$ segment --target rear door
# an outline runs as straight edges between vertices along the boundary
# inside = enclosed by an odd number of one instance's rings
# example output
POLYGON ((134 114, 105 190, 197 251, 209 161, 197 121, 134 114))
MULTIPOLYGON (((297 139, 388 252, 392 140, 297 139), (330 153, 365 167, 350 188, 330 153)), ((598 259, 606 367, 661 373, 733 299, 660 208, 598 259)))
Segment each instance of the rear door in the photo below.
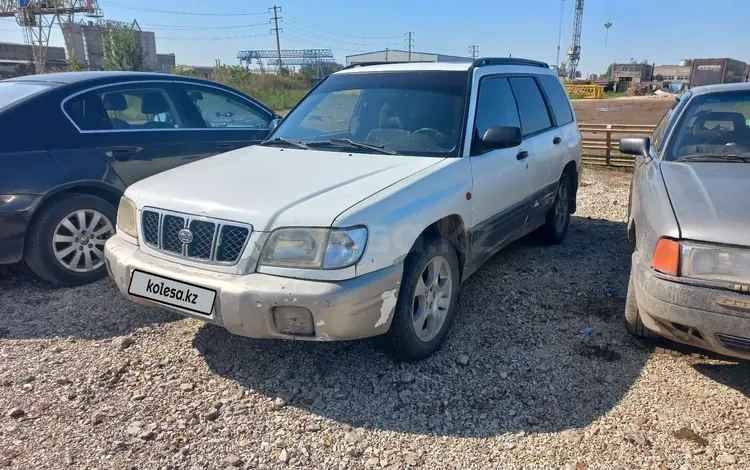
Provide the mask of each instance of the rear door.
POLYGON ((147 177, 195 160, 201 157, 199 142, 200 134, 187 129, 195 125, 188 116, 179 112, 176 99, 177 93, 172 83, 164 81, 130 83, 99 87, 68 97, 63 104, 63 109, 79 130, 86 145, 97 149, 124 183, 128 185, 147 177))
POLYGON ((260 143, 268 136, 270 123, 276 117, 274 113, 260 104, 241 95, 221 88, 191 82, 179 82, 175 84, 181 94, 181 103, 185 108, 185 113, 192 116, 194 125, 190 128, 200 132, 199 141, 199 151, 204 157, 260 143))

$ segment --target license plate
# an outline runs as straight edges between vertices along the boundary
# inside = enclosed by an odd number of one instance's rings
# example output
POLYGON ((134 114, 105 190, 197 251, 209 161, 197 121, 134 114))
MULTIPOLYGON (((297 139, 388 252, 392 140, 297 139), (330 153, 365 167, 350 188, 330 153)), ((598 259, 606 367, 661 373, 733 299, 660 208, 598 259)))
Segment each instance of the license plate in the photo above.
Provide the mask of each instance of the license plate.
POLYGON ((210 316, 216 295, 216 291, 198 286, 135 270, 132 276, 129 288, 129 294, 154 301, 210 316))

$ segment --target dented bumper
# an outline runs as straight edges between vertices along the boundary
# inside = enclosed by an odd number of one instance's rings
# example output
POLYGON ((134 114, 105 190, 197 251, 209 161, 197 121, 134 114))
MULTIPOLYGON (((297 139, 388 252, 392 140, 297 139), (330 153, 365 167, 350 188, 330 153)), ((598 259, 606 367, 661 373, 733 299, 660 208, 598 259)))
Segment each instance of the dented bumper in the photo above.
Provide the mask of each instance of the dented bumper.
POLYGON ((246 337, 328 341, 357 339, 379 335, 389 331, 403 270, 400 264, 348 280, 332 282, 301 280, 256 273, 241 275, 220 273, 181 265, 145 254, 133 245, 114 235, 106 244, 105 253, 108 269, 120 292, 132 301, 145 305, 163 307, 185 316, 222 326, 234 334, 246 337), (211 314, 202 314, 129 294, 130 281, 135 270, 216 291, 216 295, 211 314), (308 310, 312 316, 313 332, 305 334, 287 334, 280 329, 275 315, 280 307, 296 307, 308 310))

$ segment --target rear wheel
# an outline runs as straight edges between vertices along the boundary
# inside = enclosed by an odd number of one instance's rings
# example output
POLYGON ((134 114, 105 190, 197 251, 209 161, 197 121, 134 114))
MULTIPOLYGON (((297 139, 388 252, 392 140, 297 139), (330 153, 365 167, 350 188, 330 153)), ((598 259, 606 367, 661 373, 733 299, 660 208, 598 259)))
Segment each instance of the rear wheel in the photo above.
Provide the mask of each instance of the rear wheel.
POLYGON ((638 309, 636 298, 634 283, 634 276, 633 269, 631 266, 631 273, 629 278, 628 289, 625 308, 625 325, 628 332, 635 337, 644 338, 657 338, 660 336, 643 325, 638 309))
POLYGON ((106 268, 104 264, 104 245, 107 239, 115 233, 114 224, 116 217, 116 208, 106 201, 96 196, 85 194, 65 195, 43 207, 37 215, 28 232, 24 258, 29 267, 42 279, 55 284, 72 286, 86 284, 106 276, 106 268))
POLYGON ((573 192, 571 179, 567 173, 563 173, 559 181, 555 199, 553 206, 547 214, 545 223, 536 232, 537 237, 541 242, 549 244, 558 244, 562 242, 566 235, 569 227, 573 192))
POLYGON ((460 282, 458 257, 454 246, 448 241, 438 236, 428 239, 421 253, 414 251, 407 256, 399 295, 392 324, 386 337, 392 354, 396 359, 410 361, 421 360, 431 355, 441 347, 454 316, 457 304, 460 282))

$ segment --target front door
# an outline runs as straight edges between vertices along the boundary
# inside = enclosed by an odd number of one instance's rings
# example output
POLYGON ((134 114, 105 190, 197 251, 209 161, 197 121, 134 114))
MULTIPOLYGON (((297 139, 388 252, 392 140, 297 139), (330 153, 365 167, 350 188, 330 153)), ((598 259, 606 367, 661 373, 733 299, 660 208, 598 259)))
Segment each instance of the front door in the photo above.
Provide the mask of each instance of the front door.
MULTIPOLYGON (((473 179, 474 227, 472 231, 472 256, 478 256, 493 252, 498 247, 515 239, 521 231, 529 211, 529 199, 533 185, 532 174, 529 168, 534 149, 525 140, 520 146, 473 154, 471 158, 473 179)), ((474 127, 474 138, 482 137, 489 127, 496 126, 521 127, 515 99, 508 78, 502 77, 488 77, 480 80, 474 127)))

